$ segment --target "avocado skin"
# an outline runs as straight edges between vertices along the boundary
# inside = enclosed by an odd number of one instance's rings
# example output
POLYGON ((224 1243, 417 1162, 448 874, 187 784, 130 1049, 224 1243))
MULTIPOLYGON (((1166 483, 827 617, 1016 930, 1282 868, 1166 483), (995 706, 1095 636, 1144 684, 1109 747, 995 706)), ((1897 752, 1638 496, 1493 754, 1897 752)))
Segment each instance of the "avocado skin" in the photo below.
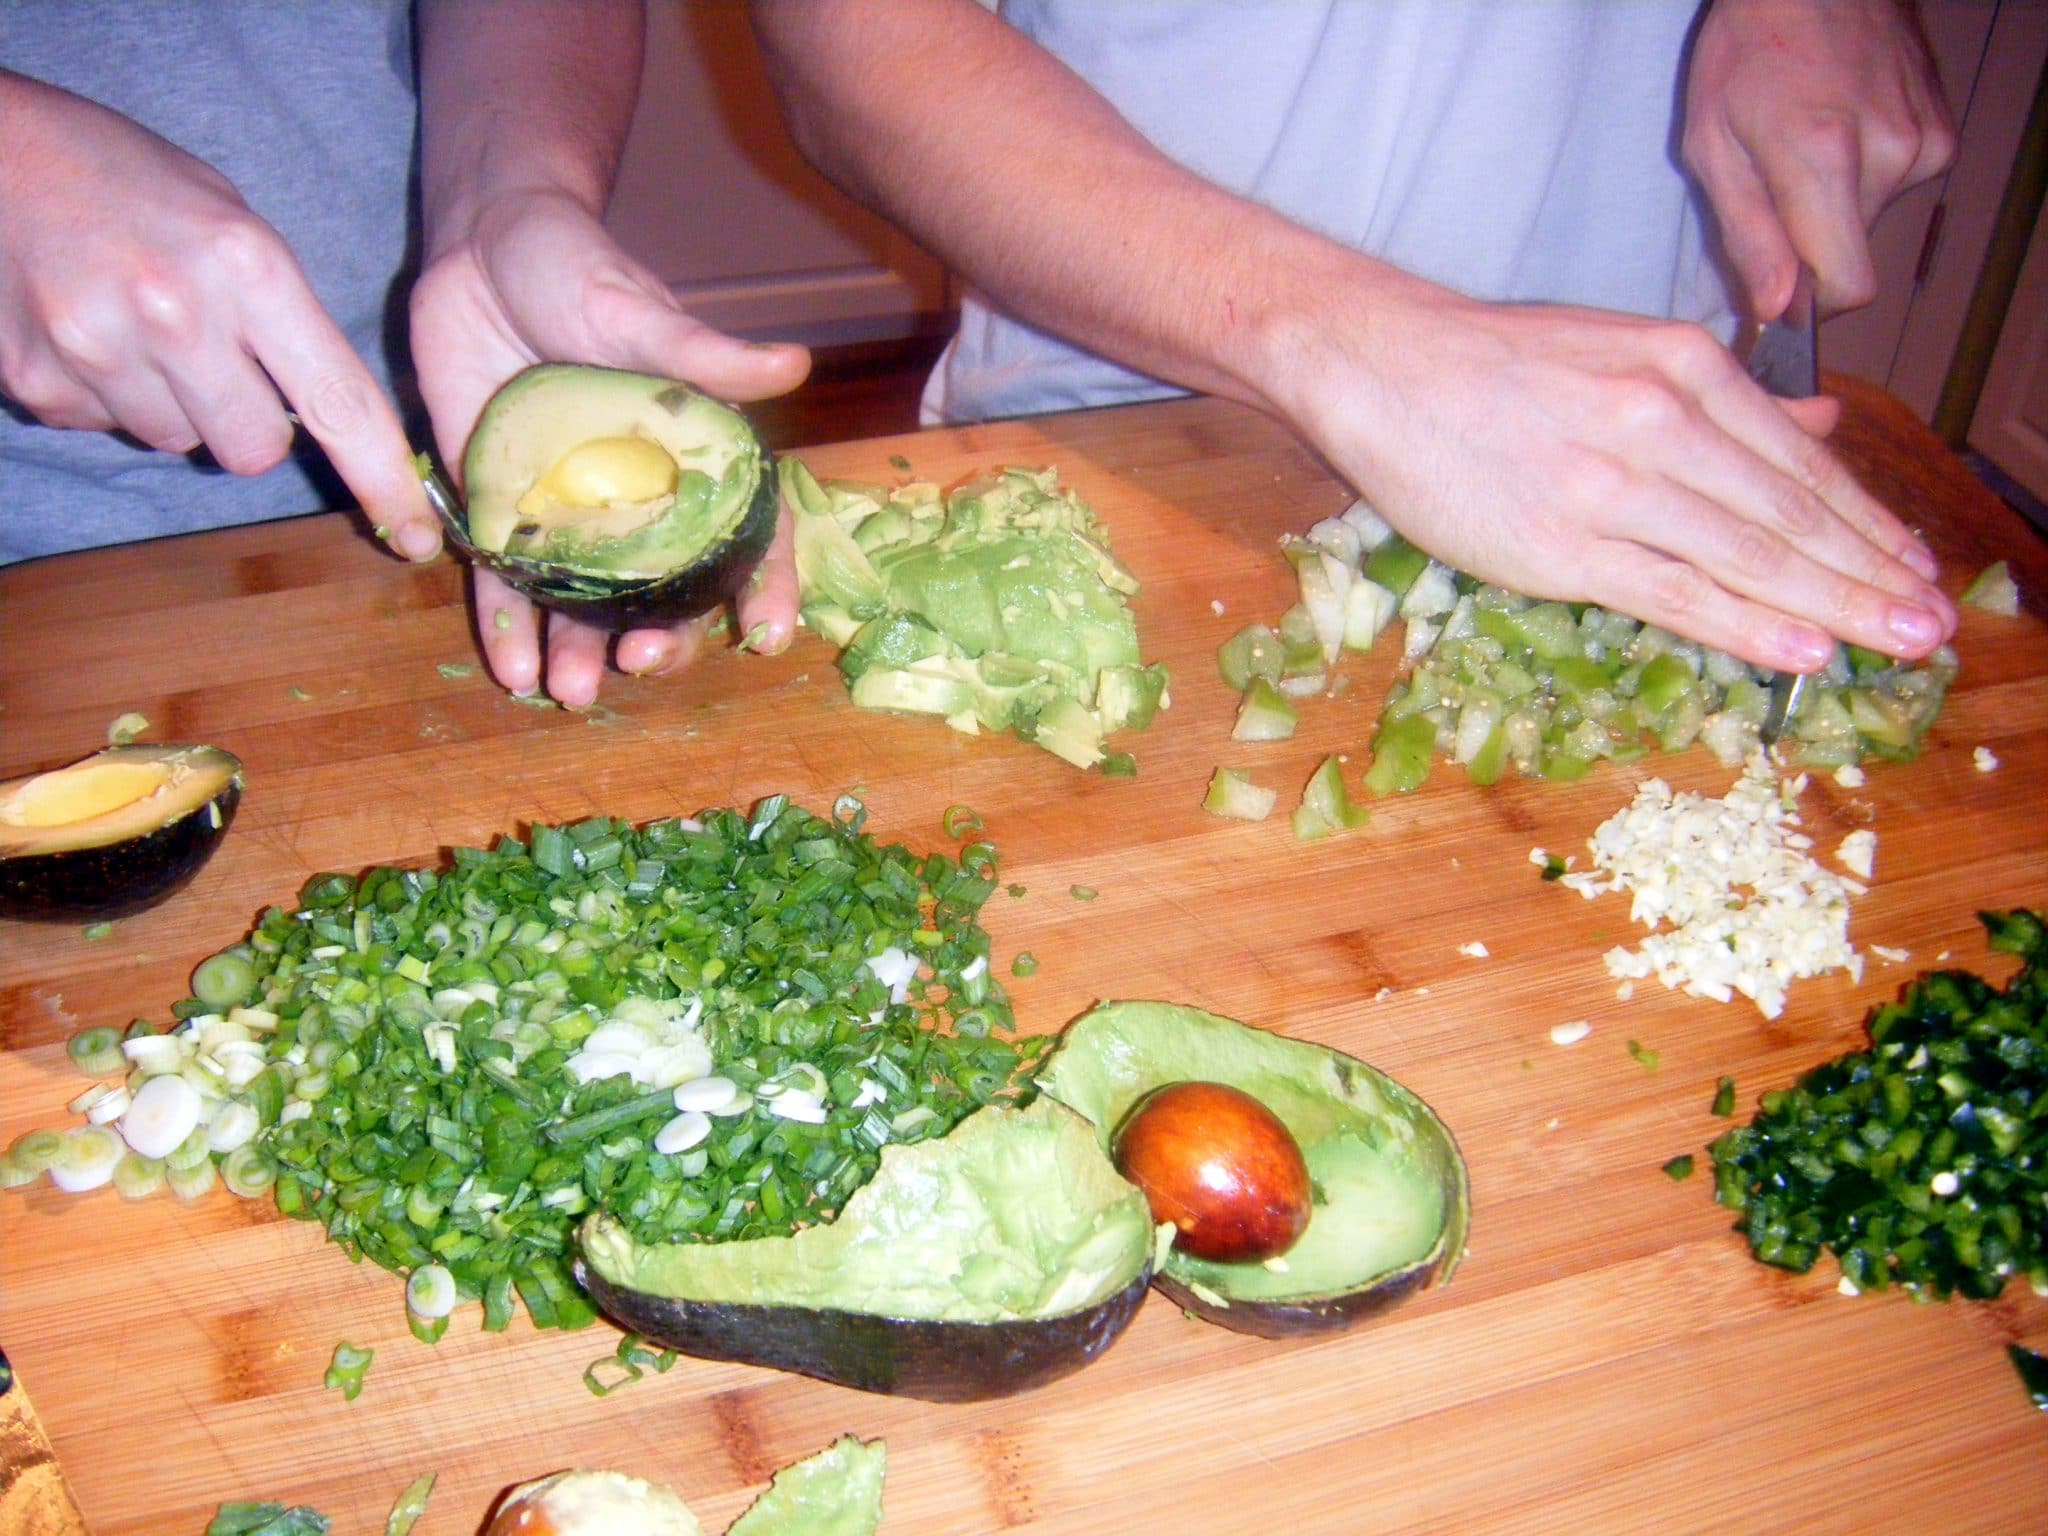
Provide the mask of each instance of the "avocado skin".
POLYGON ((1273 1340, 1342 1332, 1373 1317, 1426 1288, 1437 1276, 1445 1261, 1441 1255, 1380 1280, 1368 1289, 1294 1301, 1240 1301, 1220 1307, 1163 1270, 1153 1276, 1152 1284, 1165 1296, 1186 1311, 1232 1331, 1273 1340))
POLYGON ((443 511, 444 533, 471 561, 489 568, 536 603, 610 630, 666 626, 703 614, 739 592, 767 552, 775 531, 780 502, 770 454, 763 448, 763 474, 746 514, 729 539, 711 550, 699 561, 655 580, 613 581, 534 560, 481 550, 468 541, 467 530, 443 511))
POLYGON ((206 862, 230 825, 241 796, 239 779, 231 779, 222 791, 175 820, 143 836, 101 846, 0 859, 0 918, 48 921, 109 920, 132 915, 163 902, 189 882, 206 862), (217 826, 208 806, 218 807, 217 826))
POLYGON ((659 1296, 614 1285, 578 1259, 576 1277, 606 1314, 646 1340, 693 1356, 781 1369, 863 1391, 941 1402, 979 1401, 1033 1390, 1075 1372, 1103 1353, 1123 1333, 1144 1299, 1151 1276, 1143 1270, 1121 1290, 1093 1306, 1060 1317, 983 1323, 899 1318, 833 1309, 703 1302, 659 1296))

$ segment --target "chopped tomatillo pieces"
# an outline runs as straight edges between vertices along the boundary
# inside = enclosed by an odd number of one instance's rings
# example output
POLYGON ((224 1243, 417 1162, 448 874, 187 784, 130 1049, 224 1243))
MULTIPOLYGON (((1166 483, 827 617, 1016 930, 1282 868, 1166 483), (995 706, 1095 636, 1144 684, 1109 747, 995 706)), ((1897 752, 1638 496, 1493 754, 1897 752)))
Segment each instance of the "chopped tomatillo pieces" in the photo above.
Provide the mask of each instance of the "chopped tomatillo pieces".
POLYGON ((1631 1057, 1647 1070, 1656 1071, 1661 1059, 1659 1051, 1643 1046, 1639 1041, 1631 1039, 1627 1043, 1627 1050, 1631 1057))
POLYGON ((1845 1279, 1862 1293, 1898 1285, 1920 1295, 1994 1298, 2015 1275, 2040 1288, 2048 1283, 2048 1121, 2039 1112, 2048 1088, 2048 932, 2038 911, 1980 912, 1994 949, 2020 955, 2022 967, 2002 991, 1967 970, 1926 973, 1869 1018, 1870 1047, 1815 1068, 1790 1089, 1767 1092, 1751 1124, 1731 1129, 1713 1143, 1718 1201, 1734 1209, 1757 1259, 1804 1273, 1824 1249, 1835 1253, 1845 1279))

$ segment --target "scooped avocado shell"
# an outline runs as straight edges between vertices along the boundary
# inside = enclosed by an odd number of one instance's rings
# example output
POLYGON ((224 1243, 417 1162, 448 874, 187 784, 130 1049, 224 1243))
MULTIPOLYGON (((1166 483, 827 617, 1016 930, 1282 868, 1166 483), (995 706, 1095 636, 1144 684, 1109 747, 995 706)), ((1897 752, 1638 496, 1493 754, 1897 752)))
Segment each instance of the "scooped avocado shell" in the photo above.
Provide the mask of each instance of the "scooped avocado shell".
POLYGON ((241 763, 233 755, 206 745, 123 745, 110 747, 63 768, 0 783, 0 916, 59 920, 104 919, 132 914, 162 901, 192 878, 224 836, 240 797, 241 763))
POLYGON ((593 1214, 580 1229, 578 1275, 602 1310, 643 1338, 690 1354, 791 1370, 859 1389, 943 1401, 968 1401, 1020 1392, 1064 1376, 1096 1357, 1119 1336, 1143 1300, 1154 1233, 1143 1195, 1116 1173, 1086 1122, 1063 1105, 1042 1097, 1023 1109, 998 1104, 979 1110, 942 1138, 883 1150, 879 1169, 833 1221, 781 1237, 710 1243, 641 1244, 608 1213, 593 1214))
POLYGON ((451 542, 537 602, 611 628, 666 624, 704 612, 738 591, 769 547, 778 511, 772 459, 740 413, 671 379, 591 366, 545 364, 518 373, 485 405, 464 458, 465 513, 442 512, 451 542))
POLYGON ((1037 1078, 1041 1090, 1089 1117, 1105 1147, 1139 1101, 1161 1085, 1197 1078, 1230 1085, 1252 1096, 1279 1118, 1298 1144, 1312 1181, 1312 1213, 1298 1240, 1273 1263, 1209 1261, 1171 1249, 1153 1283, 1183 1307, 1230 1329, 1273 1337, 1343 1329, 1436 1280, 1447 1280, 1463 1252, 1470 1203, 1465 1165, 1450 1132, 1421 1100, 1387 1076, 1346 1054, 1190 1008, 1161 1002, 1112 1002, 1073 1022, 1037 1078))

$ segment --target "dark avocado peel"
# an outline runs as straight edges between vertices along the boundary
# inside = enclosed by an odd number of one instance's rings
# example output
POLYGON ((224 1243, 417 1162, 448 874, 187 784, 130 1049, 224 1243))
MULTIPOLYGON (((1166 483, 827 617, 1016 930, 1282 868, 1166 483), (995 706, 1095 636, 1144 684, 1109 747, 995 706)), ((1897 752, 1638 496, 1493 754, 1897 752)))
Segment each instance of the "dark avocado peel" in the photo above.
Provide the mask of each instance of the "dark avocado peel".
POLYGON ((450 543, 536 602, 610 629, 668 625, 705 612, 738 593, 769 548, 779 511, 773 460, 741 413, 674 380, 594 366, 543 364, 514 375, 485 405, 464 457, 465 510, 433 495, 450 543))
POLYGON ((857 1389, 939 1401, 972 1401, 1030 1390, 1076 1371, 1110 1347, 1136 1313, 1148 1283, 1154 1233, 1143 1195, 1116 1172, 1089 1124, 1062 1104, 1042 1096, 1023 1108, 999 1104, 978 1111, 941 1139, 884 1149, 879 1169, 833 1222, 782 1237, 715 1243, 639 1244, 617 1220, 599 1211, 579 1231, 578 1277, 600 1307, 622 1325, 655 1343, 693 1355, 794 1371, 857 1389))
POLYGON ((241 795, 242 765, 233 754, 205 745, 118 745, 61 768, 0 783, 0 917, 51 920, 102 920, 132 915, 166 899, 198 873, 227 831, 241 795))
POLYGON ((1094 1123, 1099 1142, 1107 1148, 1134 1105, 1163 1084, 1196 1079, 1225 1083, 1253 1096, 1279 1117, 1298 1143, 1313 1182, 1314 1202, 1306 1229, 1278 1261, 1223 1263, 1170 1249, 1152 1283, 1186 1310, 1233 1330, 1272 1338, 1337 1331, 1364 1320, 1432 1282, 1447 1283, 1464 1250, 1471 1200, 1465 1163, 1448 1129, 1420 1098, 1365 1063, 1327 1047, 1281 1036, 1191 1008, 1160 1002, 1110 1002, 1074 1021, 1037 1077, 1041 1092, 1071 1106, 1094 1123))

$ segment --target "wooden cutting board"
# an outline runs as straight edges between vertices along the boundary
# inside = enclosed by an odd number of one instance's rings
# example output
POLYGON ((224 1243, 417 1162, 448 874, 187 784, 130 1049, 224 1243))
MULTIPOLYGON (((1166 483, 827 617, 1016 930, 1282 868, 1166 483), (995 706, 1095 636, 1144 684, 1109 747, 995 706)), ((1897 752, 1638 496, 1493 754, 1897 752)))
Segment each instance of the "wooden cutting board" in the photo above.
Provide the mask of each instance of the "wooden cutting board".
POLYGON ((192 968, 320 870, 430 861, 535 821, 658 817, 785 792, 818 809, 859 785, 879 836, 937 848, 947 806, 975 807, 1024 895, 988 907, 1000 964, 1029 949, 1040 969, 1009 983, 1024 1027, 1050 1032, 1102 997, 1170 998, 1358 1053, 1426 1097, 1461 1138, 1476 1191, 1471 1253, 1455 1281, 1340 1339, 1263 1343, 1189 1320, 1157 1297, 1101 1362, 1035 1395, 964 1407, 893 1401, 740 1366, 687 1362, 598 1401, 580 1379, 615 1333, 482 1335, 471 1312, 433 1349, 408 1336, 397 1282, 255 1203, 0 1195, 0 1338, 35 1398, 91 1529, 108 1536, 197 1532, 223 1499, 274 1498, 324 1509, 342 1536, 376 1532, 397 1493, 425 1470, 440 1476, 421 1536, 474 1532, 506 1485, 568 1465, 609 1466, 672 1482, 717 1531, 777 1469, 849 1431, 889 1443, 888 1536, 975 1532, 2010 1532, 2048 1529, 2048 1430, 2004 1359, 2007 1340, 2048 1347, 2048 1303, 2017 1290, 1989 1305, 1842 1297, 1829 1264, 1802 1278, 1754 1264, 1703 1176, 1674 1184, 1660 1165, 1712 1138, 1715 1080, 1732 1074, 1744 1102, 1861 1041, 1861 1017, 1923 966, 2011 967, 1984 952, 1976 909, 2048 901, 2048 569, 2038 540, 1889 399, 1849 383, 1842 451, 1944 554, 1952 591, 1994 554, 2014 561, 2031 609, 2019 619, 1964 615, 1961 679, 1921 761, 1873 767, 1863 789, 1814 782, 1803 811, 1822 850, 1859 825, 1878 830, 1877 873, 1851 934, 1911 958, 1796 986, 1780 1020, 1643 986, 1620 1002, 1599 957, 1631 932, 1619 897, 1590 903, 1535 878, 1529 849, 1576 850, 1648 773, 1719 794, 1734 777, 1700 750, 1556 784, 1470 785, 1449 769, 1350 836, 1297 844, 1283 813, 1323 755, 1363 753, 1395 662, 1383 652, 1347 663, 1341 696, 1309 701, 1289 743, 1236 745, 1214 651, 1244 621, 1277 619, 1292 594, 1274 539, 1344 506, 1345 491, 1272 423, 1219 402, 1178 402, 820 448, 806 457, 821 475, 956 477, 997 464, 1055 465, 1099 511, 1144 588, 1136 600, 1146 654, 1172 668, 1172 709, 1135 738, 1136 781, 1086 776, 1018 742, 853 710, 820 641, 771 659, 717 650, 677 679, 608 679, 602 711, 583 716, 511 702, 477 669, 459 567, 404 568, 338 515, 54 560, 0 573, 0 773, 82 756, 124 710, 149 717, 149 739, 217 742, 246 761, 247 799, 218 857, 177 900, 95 937, 75 926, 0 925, 0 1136, 55 1122, 82 1085, 62 1047, 77 1028, 166 1015, 192 968), (1218 762, 1281 790, 1283 812, 1260 826, 1218 822, 1199 803, 1218 762), (358 1402, 322 1389, 322 1370, 343 1338, 378 1352, 358 1402), (1569 1050, 1550 1043, 1551 1025, 1585 1017, 1593 1033, 1569 1050))

